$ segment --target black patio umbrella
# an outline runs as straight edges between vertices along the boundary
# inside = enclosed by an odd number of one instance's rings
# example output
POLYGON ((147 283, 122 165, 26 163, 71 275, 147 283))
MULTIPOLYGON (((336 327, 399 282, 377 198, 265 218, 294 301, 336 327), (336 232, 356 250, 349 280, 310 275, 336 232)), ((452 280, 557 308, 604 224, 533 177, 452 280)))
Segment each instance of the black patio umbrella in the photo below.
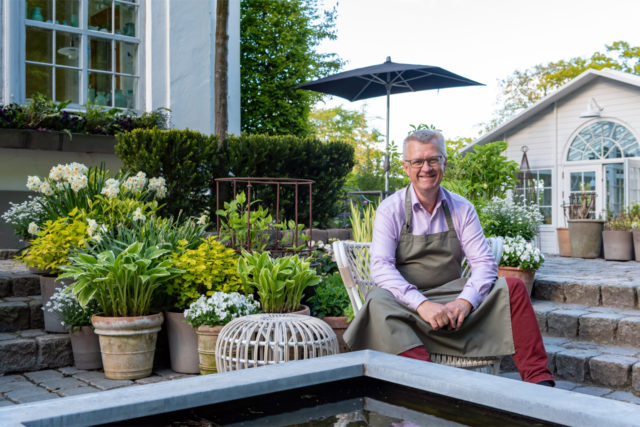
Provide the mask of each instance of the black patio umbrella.
POLYGON ((464 86, 484 85, 435 66, 393 63, 388 56, 384 63, 343 72, 311 82, 296 86, 297 89, 306 89, 342 97, 350 101, 356 101, 386 95, 387 99, 385 175, 385 193, 388 193, 389 153, 389 121, 390 99, 391 94, 464 86))

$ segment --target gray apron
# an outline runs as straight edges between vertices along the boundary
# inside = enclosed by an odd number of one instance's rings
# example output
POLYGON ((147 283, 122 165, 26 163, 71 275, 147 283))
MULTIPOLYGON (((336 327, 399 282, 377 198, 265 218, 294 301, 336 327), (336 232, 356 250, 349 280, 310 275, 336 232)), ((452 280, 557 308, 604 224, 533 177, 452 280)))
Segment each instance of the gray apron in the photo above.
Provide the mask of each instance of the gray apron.
MULTIPOLYGON (((375 286, 367 294, 364 304, 344 334, 344 339, 352 350, 371 349, 393 354, 398 354, 415 347, 424 345, 429 353, 457 356, 480 357, 507 355, 514 353, 507 282, 499 277, 485 300, 465 318, 463 324, 458 331, 441 329, 436 331, 414 311, 398 301, 390 292, 375 286)), ((410 187, 407 187, 405 204, 405 219, 396 251, 396 267, 405 279, 417 287, 430 301, 445 304, 456 299, 462 290, 467 279, 461 277, 462 251, 446 201, 442 201, 442 207, 447 221, 448 231, 424 235, 412 235, 412 211, 410 187)))

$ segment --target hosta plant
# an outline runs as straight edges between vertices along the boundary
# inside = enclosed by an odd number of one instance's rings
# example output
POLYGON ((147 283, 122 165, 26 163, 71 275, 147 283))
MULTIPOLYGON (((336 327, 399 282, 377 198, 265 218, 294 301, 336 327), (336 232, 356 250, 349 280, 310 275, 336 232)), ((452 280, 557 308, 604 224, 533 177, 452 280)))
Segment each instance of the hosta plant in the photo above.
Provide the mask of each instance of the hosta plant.
POLYGON ((174 267, 185 271, 167 283, 165 290, 174 301, 173 305, 180 310, 184 309, 203 295, 210 296, 217 292, 239 292, 247 295, 252 289, 243 285, 238 274, 238 254, 233 249, 227 248, 212 236, 202 240, 201 244, 196 249, 187 249, 182 245, 170 256, 174 267))
POLYGON ((236 318, 260 312, 260 304, 254 300, 252 295, 245 296, 236 292, 227 293, 223 292, 216 292, 209 296, 203 295, 195 301, 191 303, 188 309, 184 311, 184 316, 188 323, 195 327, 204 326, 220 326, 225 325, 236 318))
POLYGON ((544 262, 544 257, 540 250, 532 244, 521 237, 508 237, 504 239, 503 246, 503 254, 500 262, 500 266, 520 268, 524 270, 537 270, 544 262))
POLYGON ((155 246, 145 248, 141 242, 135 242, 121 252, 116 254, 113 250, 107 250, 95 255, 79 254, 70 258, 71 264, 61 268, 66 272, 60 278, 72 278, 76 281, 67 287, 65 291, 74 293, 82 307, 86 307, 91 299, 96 299, 106 315, 115 317, 130 316, 140 316, 150 314, 151 304, 154 294, 162 284, 184 271, 171 267, 171 261, 165 258, 169 251, 155 246))
POLYGON ((270 312, 279 313, 296 311, 299 307, 305 289, 310 286, 315 286, 320 282, 320 278, 314 269, 310 267, 310 262, 296 255, 287 256, 279 258, 272 258, 268 252, 250 254, 243 250, 243 257, 239 259, 238 270, 242 283, 256 289, 260 301, 264 312, 270 312))

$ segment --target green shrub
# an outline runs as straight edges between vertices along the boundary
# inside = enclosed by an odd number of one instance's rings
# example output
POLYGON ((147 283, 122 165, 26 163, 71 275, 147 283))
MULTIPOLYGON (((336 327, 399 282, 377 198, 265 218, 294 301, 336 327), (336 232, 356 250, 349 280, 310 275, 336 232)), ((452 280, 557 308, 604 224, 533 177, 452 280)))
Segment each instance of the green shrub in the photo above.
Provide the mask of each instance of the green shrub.
MULTIPOLYGON (((244 135, 228 137, 228 155, 230 171, 237 177, 264 177, 310 179, 314 180, 312 197, 313 221, 325 225, 340 212, 340 200, 343 196, 342 191, 347 175, 354 166, 354 149, 348 144, 339 141, 323 143, 316 139, 303 139, 293 136, 244 135)), ((280 218, 295 218, 295 191, 293 185, 280 185, 280 218)), ((274 212, 276 199, 276 189, 274 185, 254 185, 255 195, 251 198, 263 200, 262 205, 274 212)), ((308 224, 309 199, 308 186, 300 185, 298 196, 298 222, 308 224)))
POLYGON ((322 318, 329 316, 334 317, 347 316, 347 310, 351 303, 345 287, 339 273, 334 273, 324 277, 319 285, 315 287, 315 294, 308 299, 312 315, 322 318))
POLYGON ((133 131, 117 135, 116 154, 123 163, 123 170, 132 173, 143 171, 150 176, 161 176, 165 178, 168 188, 168 194, 164 206, 161 210, 161 214, 177 216, 181 211, 183 216, 201 216, 203 211, 211 209, 212 202, 209 190, 215 177, 227 175, 223 150, 218 148, 218 138, 213 135, 205 135, 196 131, 182 130, 138 129, 133 131))

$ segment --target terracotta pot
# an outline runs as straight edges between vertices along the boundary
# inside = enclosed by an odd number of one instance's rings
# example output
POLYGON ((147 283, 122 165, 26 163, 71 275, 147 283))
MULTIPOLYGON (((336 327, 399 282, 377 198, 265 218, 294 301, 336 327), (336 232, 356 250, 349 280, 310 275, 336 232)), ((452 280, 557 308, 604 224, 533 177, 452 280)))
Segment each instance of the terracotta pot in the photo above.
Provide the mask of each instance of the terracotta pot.
POLYGON ((44 326, 45 331, 55 333, 68 333, 67 329, 62 324, 61 317, 56 313, 50 312, 45 305, 50 301, 52 295, 56 292, 56 288, 64 287, 72 283, 72 279, 67 279, 59 280, 55 277, 49 276, 40 276, 40 287, 42 299, 44 326))
POLYGON ((291 314, 296 314, 310 316, 310 308, 306 305, 301 304, 298 308, 298 310, 290 313, 291 314))
POLYGON ((569 228, 559 227, 557 230, 557 235, 559 251, 559 255, 565 257, 571 257, 571 245, 570 241, 569 228))
POLYGON ((521 279, 524 283, 527 289, 528 295, 531 295, 533 287, 535 272, 535 270, 524 270, 520 268, 516 267, 509 267, 500 266, 498 269, 498 277, 513 277, 521 279))
POLYGON ((571 248, 571 253, 573 257, 590 258, 597 258, 601 256, 602 246, 602 235, 604 220, 586 219, 568 219, 571 248))
POLYGON ((99 340, 92 327, 88 326, 83 326, 77 331, 70 333, 70 337, 74 360, 74 366, 78 369, 98 369, 102 368, 102 363, 99 340))
POLYGON ((105 377, 109 379, 137 379, 149 376, 152 371, 157 335, 160 330, 163 319, 162 313, 143 316, 121 317, 107 317, 95 314, 92 318, 92 323, 99 338, 105 377))
POLYGON ((200 372, 202 375, 213 374, 218 372, 216 364, 216 347, 219 334, 223 327, 224 326, 209 326, 203 325, 196 329, 198 348, 199 362, 200 372))
POLYGON ((603 242, 604 258, 608 260, 628 261, 634 259, 633 254, 634 250, 633 243, 633 236, 630 231, 604 230, 602 233, 603 242))
POLYGON ((640 261, 640 229, 633 229, 632 231, 635 259, 636 261, 640 261))
POLYGON ((343 335, 349 325, 347 321, 347 316, 331 317, 333 316, 326 316, 321 319, 326 323, 332 328, 338 339, 339 351, 340 353, 344 353, 349 351, 347 344, 344 340, 343 335))
POLYGON ((167 327, 169 346, 171 369, 176 372, 188 374, 196 374, 200 372, 199 365, 197 333, 194 328, 186 322, 183 312, 172 312, 166 311, 165 316, 167 327))

